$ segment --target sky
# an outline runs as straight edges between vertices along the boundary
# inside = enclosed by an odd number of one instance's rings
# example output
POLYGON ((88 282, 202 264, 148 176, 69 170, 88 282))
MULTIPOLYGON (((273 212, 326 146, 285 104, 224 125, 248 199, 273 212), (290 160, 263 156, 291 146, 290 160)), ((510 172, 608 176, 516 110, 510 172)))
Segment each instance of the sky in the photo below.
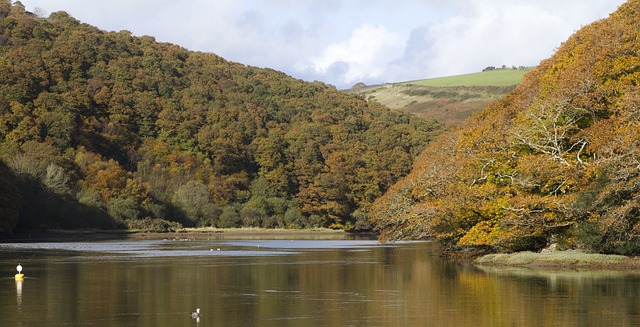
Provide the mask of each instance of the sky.
POLYGON ((228 60, 252 66, 272 68, 306 81, 320 81, 344 89, 362 81, 367 85, 398 82, 477 72, 488 66, 534 66, 551 55, 572 34, 589 23, 606 17, 620 6, 625 0, 246 0, 20 0, 26 9, 46 16, 57 11, 65 11, 80 21, 108 31, 126 30, 137 36, 150 35, 160 42, 170 42, 191 50, 214 53, 228 60))

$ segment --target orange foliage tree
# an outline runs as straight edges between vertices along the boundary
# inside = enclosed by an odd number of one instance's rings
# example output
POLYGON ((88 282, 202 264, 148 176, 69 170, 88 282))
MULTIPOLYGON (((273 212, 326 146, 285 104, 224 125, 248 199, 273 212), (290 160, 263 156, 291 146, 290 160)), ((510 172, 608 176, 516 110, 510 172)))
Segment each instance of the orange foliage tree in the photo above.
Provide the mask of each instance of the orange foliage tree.
POLYGON ((474 246, 496 251, 535 250, 554 243, 567 247, 584 247, 598 252, 635 254, 640 253, 640 193, 640 151, 638 133, 639 122, 640 38, 640 0, 630 0, 608 18, 584 27, 563 44, 554 56, 542 62, 537 68, 526 75, 522 82, 513 92, 465 122, 460 129, 444 135, 419 157, 410 175, 393 186, 372 208, 374 223, 384 239, 434 237, 451 246, 474 246))

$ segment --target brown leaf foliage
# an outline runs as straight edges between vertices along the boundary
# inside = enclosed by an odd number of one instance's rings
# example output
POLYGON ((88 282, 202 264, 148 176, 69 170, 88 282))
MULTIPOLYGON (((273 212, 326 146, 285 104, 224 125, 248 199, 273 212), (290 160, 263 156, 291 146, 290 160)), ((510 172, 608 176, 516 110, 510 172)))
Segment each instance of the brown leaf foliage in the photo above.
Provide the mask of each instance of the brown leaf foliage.
POLYGON ((460 129, 444 135, 422 153, 409 176, 401 180, 373 205, 374 222, 384 239, 435 237, 450 245, 489 246, 497 250, 509 251, 526 249, 534 250, 556 242, 568 247, 586 247, 599 252, 640 253, 640 141, 640 14, 640 0, 630 0, 606 19, 595 22, 579 30, 560 47, 554 56, 542 62, 537 68, 526 75, 522 83, 507 96, 489 105, 487 109, 466 121, 460 129))

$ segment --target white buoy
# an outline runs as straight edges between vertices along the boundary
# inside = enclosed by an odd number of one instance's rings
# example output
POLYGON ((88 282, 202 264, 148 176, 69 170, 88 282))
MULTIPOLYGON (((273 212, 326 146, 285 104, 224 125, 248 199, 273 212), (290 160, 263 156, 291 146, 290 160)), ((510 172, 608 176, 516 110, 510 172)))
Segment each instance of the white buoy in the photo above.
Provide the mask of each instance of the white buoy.
POLYGON ((23 266, 22 268, 21 264, 18 264, 16 268, 19 274, 23 273, 22 272, 23 266))

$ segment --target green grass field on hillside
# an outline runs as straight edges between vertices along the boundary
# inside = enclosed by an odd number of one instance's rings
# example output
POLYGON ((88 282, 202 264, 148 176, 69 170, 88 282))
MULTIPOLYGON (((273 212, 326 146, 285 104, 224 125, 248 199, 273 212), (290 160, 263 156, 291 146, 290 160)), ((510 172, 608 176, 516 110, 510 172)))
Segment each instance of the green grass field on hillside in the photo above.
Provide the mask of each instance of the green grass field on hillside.
POLYGON ((507 86, 519 84, 524 74, 531 70, 533 68, 526 68, 524 69, 498 69, 489 71, 459 75, 421 80, 406 82, 402 84, 409 84, 425 86, 441 87, 462 86, 507 86))

